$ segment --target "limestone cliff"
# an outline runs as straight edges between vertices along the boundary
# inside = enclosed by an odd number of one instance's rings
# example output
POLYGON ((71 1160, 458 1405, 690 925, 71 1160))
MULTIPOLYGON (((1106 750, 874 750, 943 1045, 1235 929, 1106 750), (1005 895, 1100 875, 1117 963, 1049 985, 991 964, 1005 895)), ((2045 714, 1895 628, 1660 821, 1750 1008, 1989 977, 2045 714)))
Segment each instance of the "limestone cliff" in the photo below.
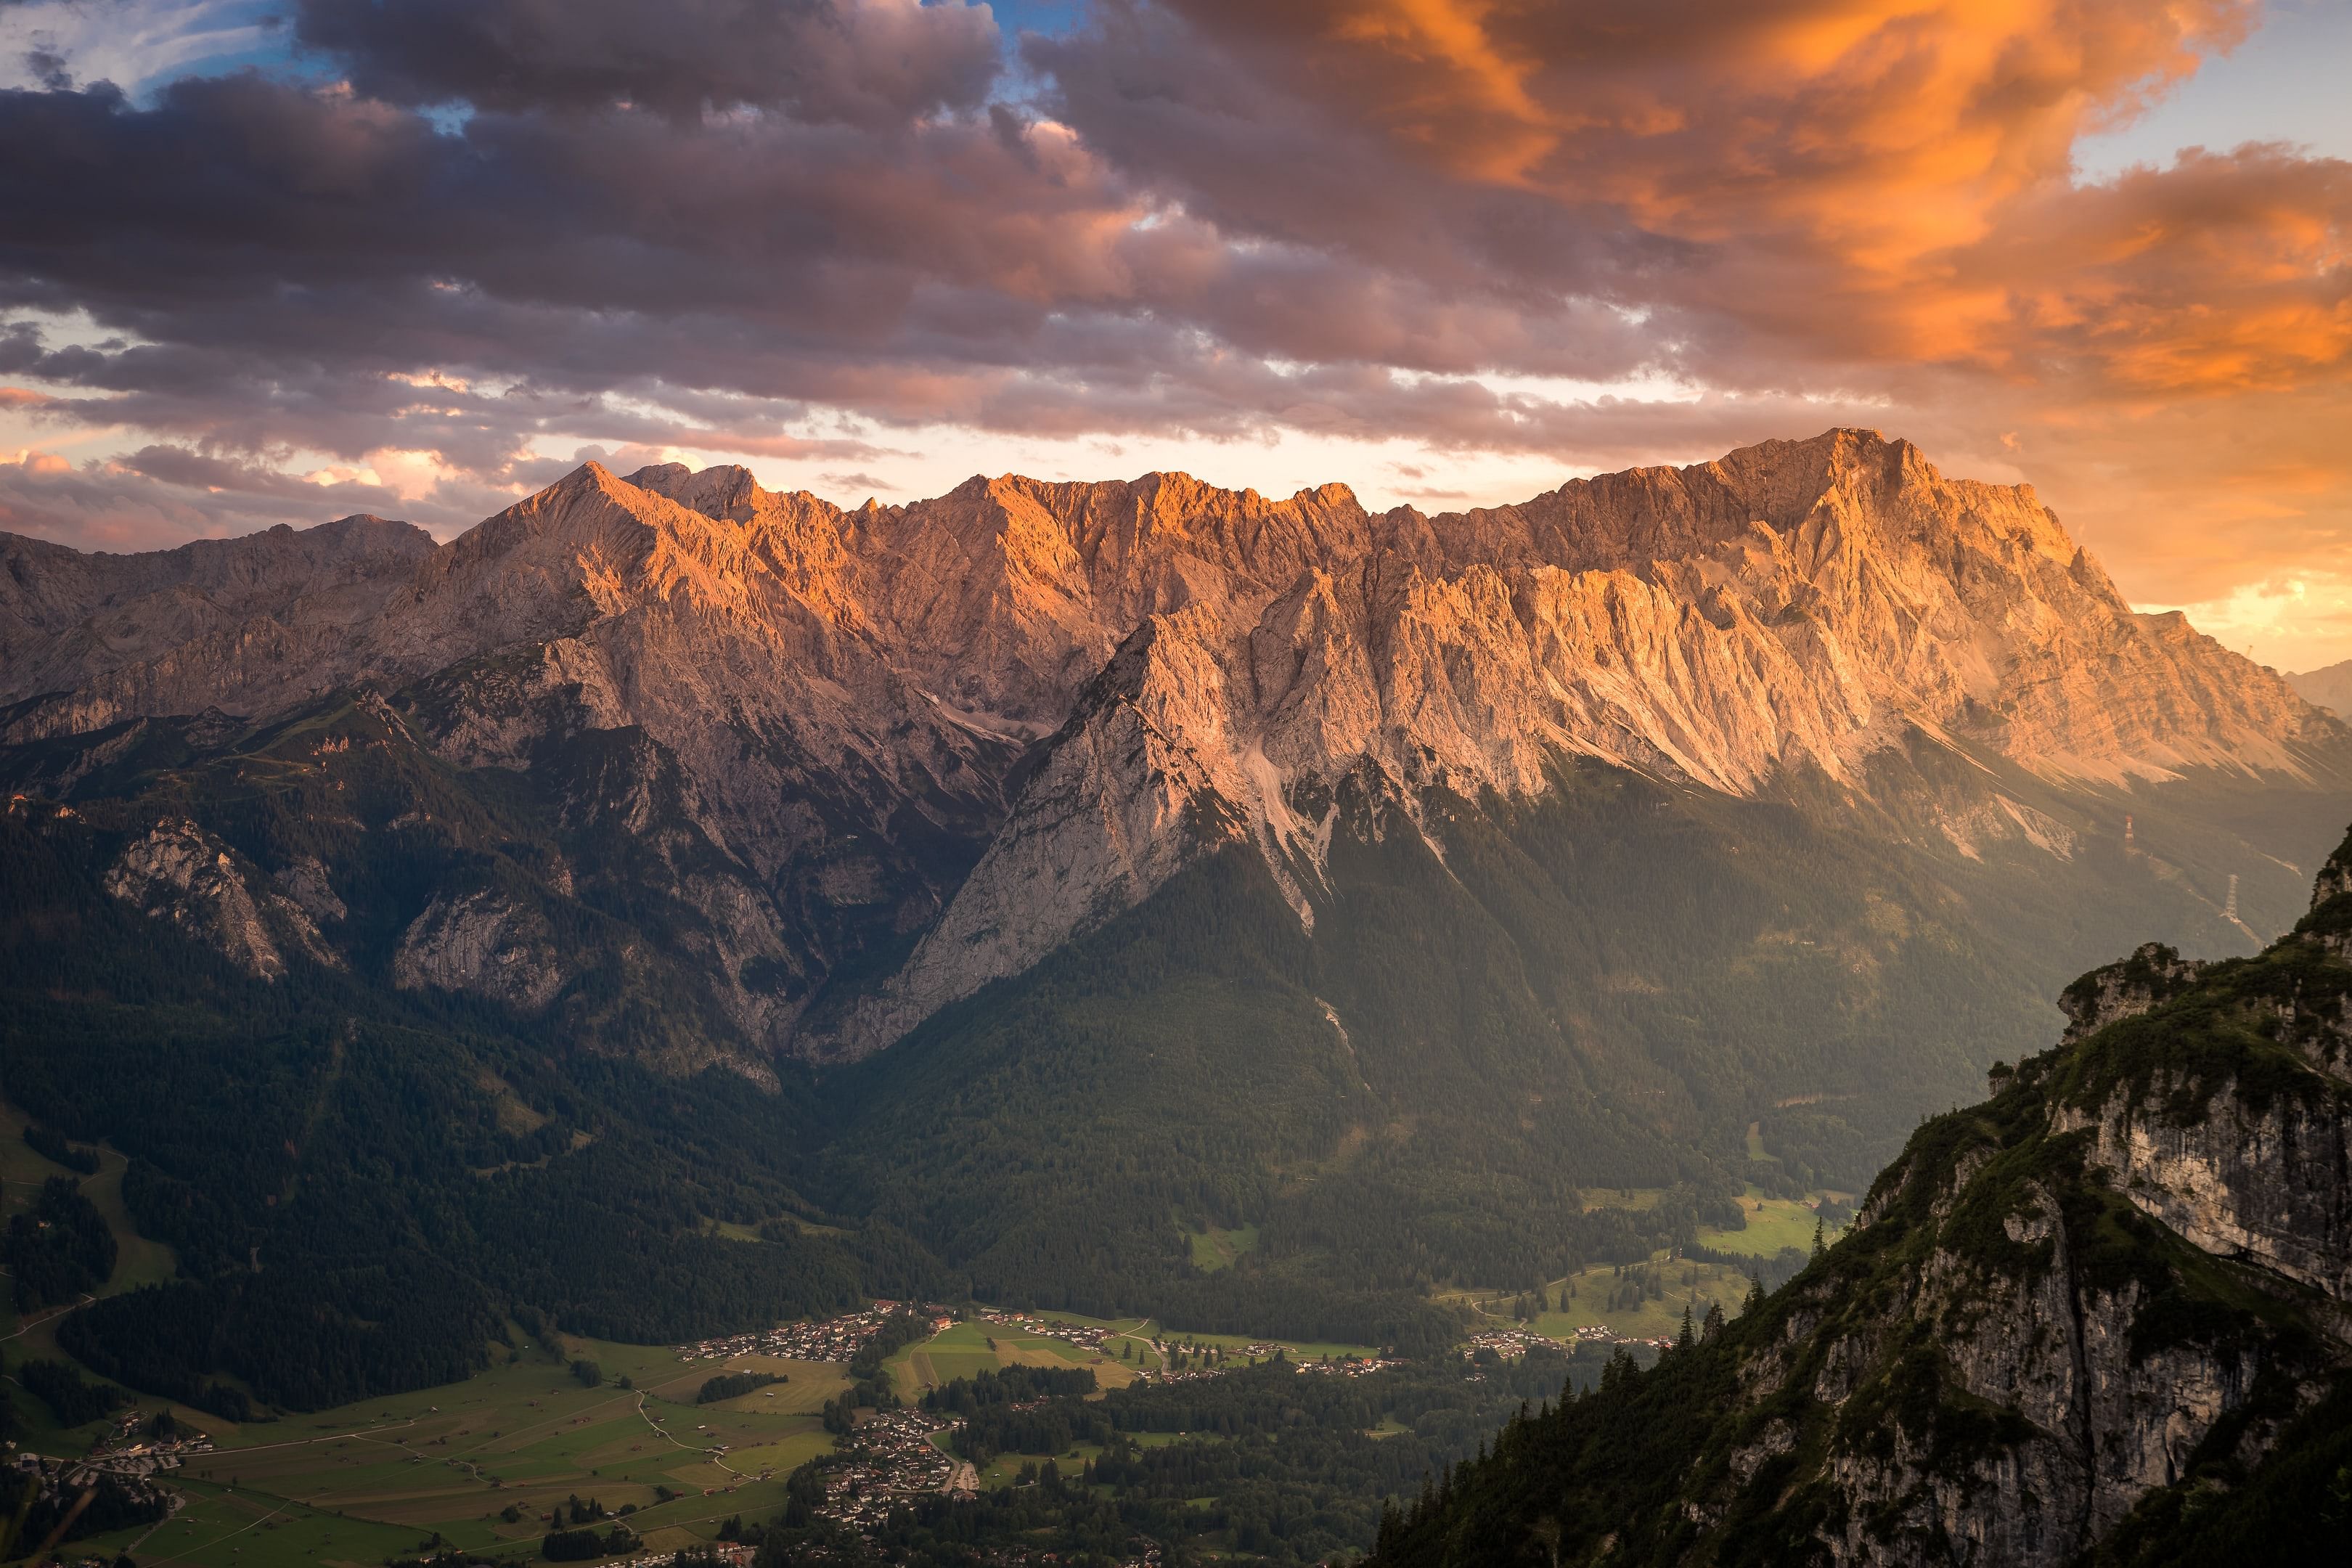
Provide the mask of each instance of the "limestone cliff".
MULTIPOLYGON (((1170 479, 1110 496, 1063 487, 965 487, 948 517, 893 520, 911 562, 991 519, 995 554, 959 548, 953 574, 900 567, 969 646, 1013 651, 964 667, 957 700, 1010 714, 1041 712, 1047 676, 1111 639, 1103 616, 1116 606, 1143 617, 1099 682, 1076 698, 1024 795, 906 969, 829 1044, 854 1052, 878 1047, 943 1003, 1023 966, 1231 837, 1255 842, 1307 926, 1328 845, 1327 800, 1342 778, 1371 779, 1416 819, 1423 794, 1538 795, 1559 757, 1589 757, 1743 795, 1795 769, 1857 784, 1871 753, 1922 730, 2079 785, 2166 780, 2197 768, 2296 770, 2301 748, 2340 732, 2279 680, 2169 616, 2137 616, 2029 490, 1945 479, 1906 443, 1836 431, 1809 443, 1771 443, 1703 467, 1581 480, 1520 508, 1430 520, 1406 510, 1367 520, 1342 491, 1213 508, 1170 479), (1213 525, 1179 529, 1160 518, 1171 491, 1213 525)), ((2065 829, 2006 799, 1945 834, 1970 855, 1988 836, 2067 852, 2065 829)))
POLYGON ((200 541, 171 551, 129 555, 89 554, 15 535, 0 535, 0 704, 46 695, 52 700, 18 714, 0 732, 6 739, 99 729, 130 716, 199 712, 216 706, 240 712, 276 711, 318 696, 352 677, 392 591, 436 550, 429 534, 412 525, 357 515, 299 532, 283 525, 241 539, 200 541))
POLYGON ((310 913, 299 901, 260 885, 253 868, 219 839, 191 820, 164 820, 126 846, 104 876, 105 891, 152 919, 167 922, 256 978, 274 981, 285 973, 289 951, 324 964, 340 963, 321 939, 310 913))
POLYGON ((2352 903, 2337 872, 2321 879, 2311 917, 2259 957, 2193 967, 2149 949, 2074 987, 2076 1028, 2058 1049, 1995 1073, 1992 1100, 1927 1123, 1876 1184, 1851 1232, 1783 1289, 1644 1373, 1614 1372, 1599 1394, 1514 1427, 1486 1460, 1386 1531, 1379 1562, 1391 1565, 1506 1562, 1950 1563, 2296 1560, 2324 1537, 2352 1438, 2352 973, 2342 949, 2352 903))
MULTIPOLYGON (((2347 732, 2280 680, 2168 616, 2137 616, 2029 489, 1946 479, 1909 443, 1842 430, 1743 449, 1713 463, 1580 479, 1518 506, 1432 517, 1403 508, 1374 516, 1338 484, 1276 500, 1167 474, 1096 484, 976 479, 934 500, 845 511, 809 495, 767 492, 742 469, 655 466, 623 479, 593 463, 446 544, 373 518, 124 558, 8 540, 0 602, 1 735, 21 742, 204 710, 263 721, 352 685, 387 692, 424 742, 449 762, 562 777, 572 814, 636 835, 663 864, 664 890, 706 910, 724 1005, 754 1043, 825 1056, 861 1053, 1139 901, 1220 843, 1251 843, 1310 929, 1328 854, 1333 790, 1351 779, 1418 823, 1427 795, 1538 797, 1562 759, 1591 758, 1724 795, 1752 795, 1796 773, 1866 790, 1870 758, 1920 734, 2084 790, 2218 770, 2294 773, 2347 732), (589 776, 570 774, 596 736, 614 739, 589 776)), ((1971 803, 1937 830, 1965 855, 2004 839, 2068 855, 2072 830, 2011 798, 1971 803)))

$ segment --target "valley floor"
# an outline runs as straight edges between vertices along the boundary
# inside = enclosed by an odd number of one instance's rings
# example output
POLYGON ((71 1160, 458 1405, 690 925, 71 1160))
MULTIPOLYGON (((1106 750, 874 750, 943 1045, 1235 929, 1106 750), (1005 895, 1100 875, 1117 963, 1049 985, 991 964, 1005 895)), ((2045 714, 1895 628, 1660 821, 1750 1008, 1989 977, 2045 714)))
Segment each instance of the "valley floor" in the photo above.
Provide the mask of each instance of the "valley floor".
MULTIPOLYGON (((261 1568, 304 1563, 365 1568, 450 1547, 518 1564, 535 1561, 552 1510, 586 1504, 638 1532, 646 1552, 665 1554, 716 1542, 730 1519, 756 1528, 782 1512, 793 1470, 840 1447, 824 1412, 853 1389, 846 1361, 886 1314, 879 1310, 687 1347, 635 1345, 563 1335, 544 1343, 512 1323, 499 1364, 464 1382, 311 1413, 241 1424, 150 1397, 101 1419, 67 1429, 22 1386, 13 1389, 24 1450, 71 1459, 139 1445, 138 1426, 161 1409, 209 1439, 209 1447, 184 1450, 158 1479, 182 1500, 168 1520, 73 1541, 69 1552, 191 1568, 261 1568), (707 1380, 728 1372, 767 1373, 778 1381, 709 1405, 695 1402, 707 1380), (583 1361, 597 1369, 593 1386, 574 1372, 583 1361)), ((1811 1247, 1821 1205, 1841 1214, 1847 1194, 1778 1199, 1752 1187, 1742 1201, 1745 1229, 1699 1231, 1696 1260, 1655 1252, 1646 1262, 1593 1266, 1531 1290, 1474 1287, 1440 1294, 1465 1314, 1461 1354, 1492 1365, 1548 1340, 1569 1352, 1580 1383, 1622 1345, 1643 1356, 1714 1306, 1736 1315, 1757 1272, 1784 1271, 1811 1247)), ((883 1360, 887 1385, 907 1407, 957 1381, 1011 1367, 1085 1369, 1101 1391, 1211 1380, 1282 1357, 1308 1373, 1360 1378, 1397 1367, 1369 1344, 1288 1342, 1172 1331, 1154 1320, 977 1308, 959 1321, 928 1307, 937 1330, 883 1360)), ((1053 1454, 1000 1453, 968 1465, 953 1455, 953 1420, 921 1414, 886 1433, 868 1413, 859 1433, 880 1467, 861 1482, 868 1495, 969 1494, 1031 1485, 1047 1458, 1072 1474, 1104 1456, 1102 1443, 1079 1440, 1053 1454)), ((171 1250, 140 1236, 121 1206, 122 1155, 102 1147, 100 1170, 82 1184, 121 1247, 107 1295, 172 1277, 171 1250)), ((0 1101, 0 1222, 26 1205, 57 1167, 24 1144, 22 1115, 0 1101)), ((30 1359, 68 1361, 55 1334, 68 1307, 0 1320, 0 1342, 12 1373, 30 1359)), ((1192 1237, 1198 1263, 1228 1267, 1255 1243, 1250 1232, 1210 1232, 1192 1237)), ((1132 1449, 1229 1440, 1206 1430, 1131 1434, 1132 1449)), ((1655 1205, 1659 1193, 1629 1188, 1594 1193, 1591 1204, 1638 1210, 1655 1205)), ((1382 1439, 1412 1430, 1386 1415, 1363 1435, 1382 1439)))
MULTIPOLYGON (((169 1520, 72 1543, 79 1552, 197 1568, 313 1563, 364 1568, 448 1546, 521 1563, 534 1559, 552 1510, 589 1501, 641 1533, 647 1552, 668 1552, 713 1542, 730 1518, 759 1525, 784 1508, 786 1479, 802 1464, 836 1448, 821 1412, 852 1387, 843 1362, 761 1353, 730 1341, 693 1347, 646 1347, 564 1336, 550 1347, 517 1329, 506 1361, 466 1382, 271 1421, 236 1424, 175 1405, 173 1417, 213 1439, 163 1479, 185 1501, 169 1520), (708 1405, 694 1401, 708 1378, 735 1371, 773 1373, 783 1380, 708 1405), (593 1361, 604 1381, 587 1387, 572 1368, 593 1361)), ((907 1405, 957 1380, 1010 1366, 1086 1368, 1104 1390, 1207 1378, 1283 1356, 1309 1372, 1358 1376, 1384 1368, 1376 1347, 1175 1332, 1152 1321, 984 1309, 889 1355, 883 1371, 907 1405)), ((1519 1320, 1527 1296, 1471 1289, 1448 1293, 1471 1317, 1465 1353, 1483 1346, 1512 1360, 1537 1335, 1576 1352, 1664 1340, 1714 1304, 1736 1314, 1749 1287, 1748 1272, 1724 1261, 1687 1262, 1659 1254, 1648 1265, 1599 1266, 1547 1285, 1547 1310, 1519 1320)), ((1703 1247, 1764 1257, 1811 1241, 1811 1205, 1750 1194, 1748 1230, 1703 1233, 1703 1247)), ((1056 1455, 998 1454, 979 1468, 924 1460, 919 1491, 1023 1485, 1047 1457, 1073 1468, 1100 1457, 1100 1445, 1084 1442, 1056 1455)), ((121 1415, 68 1431, 49 1422, 38 1400, 19 1393, 27 1448, 69 1458, 128 1442, 121 1415)), ((772 1343, 853 1347, 872 1315, 765 1336, 772 1343)), ((58 1354, 47 1317, 11 1328, 10 1363, 58 1354)), ((1217 1440, 1213 1434, 1142 1433, 1138 1447, 1217 1440)), ((920 1440, 945 1456, 946 1423, 920 1440)), ((30 1153, 12 1140, 9 1170, 30 1153)), ((168 1407, 143 1398, 133 1415, 168 1407)))

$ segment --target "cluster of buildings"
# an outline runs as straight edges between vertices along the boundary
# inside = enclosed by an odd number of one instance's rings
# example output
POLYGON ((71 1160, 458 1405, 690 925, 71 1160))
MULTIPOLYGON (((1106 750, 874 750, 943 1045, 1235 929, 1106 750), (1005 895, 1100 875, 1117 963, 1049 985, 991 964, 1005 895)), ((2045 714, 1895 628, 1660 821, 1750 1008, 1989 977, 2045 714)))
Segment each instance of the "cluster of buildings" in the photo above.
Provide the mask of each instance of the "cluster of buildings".
POLYGON ((1663 1351, 1670 1348, 1674 1342, 1670 1337, 1643 1338, 1625 1335, 1601 1325, 1585 1325, 1571 1331, 1571 1344, 1638 1345, 1663 1351))
MULTIPOLYGON (((1557 1342, 1542 1334, 1521 1329, 1497 1329, 1482 1331, 1472 1335, 1463 1347, 1463 1353, 1466 1360, 1481 1349, 1489 1350, 1504 1359, 1515 1359, 1538 1347, 1557 1352, 1560 1347, 1557 1342)), ((1607 1331, 1590 1331, 1605 1334, 1607 1331)), ((1580 1334, 1589 1331, 1579 1330, 1580 1334)))
POLYGON ((825 1471, 826 1500, 817 1512, 863 1532, 882 1522, 894 1506, 914 1496, 929 1493, 972 1495, 979 1489, 975 1468, 941 1449, 933 1440, 935 1435, 952 1429, 959 1423, 910 1409, 881 1410, 857 1425, 845 1449, 845 1460, 825 1471))
POLYGON ((1327 1358, 1319 1362, 1310 1361, 1297 1363, 1299 1373, 1359 1377, 1407 1364, 1400 1358, 1361 1357, 1348 1357, 1336 1360, 1327 1358))
POLYGON ((79 1471, 124 1477, 145 1477, 181 1468, 188 1455, 209 1453, 215 1448, 210 1436, 189 1427, 170 1437, 139 1436, 145 1415, 135 1407, 125 1413, 94 1444, 87 1458, 70 1462, 79 1471))
POLYGON ((846 1363, 898 1309, 896 1302, 878 1302, 866 1310, 818 1321, 797 1322, 764 1331, 679 1346, 677 1353, 681 1362, 724 1360, 740 1354, 760 1354, 796 1360, 846 1363))
MULTIPOLYGON (((1486 1349, 1505 1359, 1514 1359, 1537 1347, 1563 1348, 1558 1341, 1528 1330, 1513 1328, 1482 1331, 1471 1336, 1461 1348, 1465 1360, 1486 1349)), ((1580 1345, 1643 1347, 1662 1351, 1671 1347, 1671 1337, 1645 1338, 1626 1335, 1602 1325, 1591 1324, 1570 1329, 1565 1348, 1572 1350, 1580 1345)))
MULTIPOLYGON (((1039 1568, 1069 1563, 1073 1559, 1066 1553, 1026 1548, 1000 1549, 983 1553, 979 1560, 994 1568, 1039 1568)), ((1132 1544, 1133 1554, 1115 1561, 1111 1568, 1162 1568, 1165 1560, 1159 1545, 1139 1536, 1132 1544)))
POLYGON ((753 1546, 734 1542, 709 1542, 681 1551, 664 1551, 602 1561, 599 1568, 669 1568, 681 1562, 701 1563, 714 1557, 733 1568, 749 1568, 756 1553, 753 1546))
POLYGON ((152 1453, 135 1456, 100 1455, 65 1459, 19 1450, 6 1456, 5 1466, 20 1474, 37 1479, 36 1499, 59 1504, 67 1514, 78 1511, 68 1496, 106 1489, 151 1519, 161 1520, 178 1510, 186 1500, 179 1493, 162 1487, 152 1479, 157 1469, 177 1466, 176 1458, 164 1464, 152 1453))
POLYGON ((1086 1349, 1100 1352, 1107 1338, 1115 1337, 1114 1331, 1097 1325, 1072 1323, 1033 1317, 1020 1312, 986 1308, 980 1314, 982 1321, 1044 1337, 1056 1339, 1086 1349))

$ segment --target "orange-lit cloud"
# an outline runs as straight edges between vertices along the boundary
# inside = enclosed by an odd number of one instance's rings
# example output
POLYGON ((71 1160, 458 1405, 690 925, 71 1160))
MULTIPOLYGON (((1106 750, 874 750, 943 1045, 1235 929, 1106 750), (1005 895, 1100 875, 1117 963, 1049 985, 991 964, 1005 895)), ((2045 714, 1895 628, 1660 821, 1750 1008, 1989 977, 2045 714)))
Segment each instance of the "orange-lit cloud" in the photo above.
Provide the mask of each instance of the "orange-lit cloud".
POLYGON ((1091 0, 1067 32, 1008 39, 987 7, 882 0, 795 5, 580 0, 549 30, 541 0, 293 0, 299 69, 184 79, 138 102, 103 89, 0 91, 0 432, 79 428, 254 468, 366 473, 374 452, 399 451, 439 527, 585 446, 745 454, 786 484, 835 473, 902 485, 940 430, 986 467, 989 441, 1066 444, 1065 471, 1094 471, 1113 442, 1321 443, 1343 479, 1415 443, 1431 500, 1493 454, 1538 454, 1551 470, 1710 457, 1736 442, 1860 421, 1908 434, 1952 468, 2034 481, 2131 592, 2161 603, 2225 603, 2298 572, 2351 574, 2352 166, 2287 145, 2218 144, 2094 182, 2075 169, 2083 138, 2128 122, 2262 25, 2249 0, 1091 0))

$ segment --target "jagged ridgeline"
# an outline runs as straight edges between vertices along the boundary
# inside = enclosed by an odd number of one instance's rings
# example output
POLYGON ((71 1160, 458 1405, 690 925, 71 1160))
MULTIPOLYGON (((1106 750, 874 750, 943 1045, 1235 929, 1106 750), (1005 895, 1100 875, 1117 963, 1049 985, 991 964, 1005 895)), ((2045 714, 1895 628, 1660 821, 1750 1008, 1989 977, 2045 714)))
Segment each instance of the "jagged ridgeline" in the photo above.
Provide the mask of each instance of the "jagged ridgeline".
POLYGON ((2200 954, 2247 952, 2294 920, 2352 793, 2352 734, 2176 616, 2137 616, 2029 490, 1945 478, 1907 443, 1841 430, 1694 466, 1581 479, 1523 505, 1449 516, 1368 512, 1339 485, 1275 500, 1164 474, 1105 485, 976 479, 937 500, 847 510, 722 469, 582 470, 449 542, 369 517, 124 557, 0 537, 0 1091, 40 1126, 130 1155, 122 1196, 142 1233, 177 1250, 178 1281, 76 1316, 83 1355, 133 1380, 298 1406, 455 1374, 523 1311, 625 1339, 705 1333, 877 1291, 1155 1314, 1187 1326, 1415 1348, 1451 1337, 1431 1286, 1522 1287, 1738 1223, 1737 1193, 1863 1187, 1923 1114, 1969 1099, 1988 1065, 2048 1037, 2051 994, 2087 964, 2151 936, 2200 954), (1251 1235, 1229 1268, 1196 1268, 1191 1240, 1251 1235))
POLYGON ((2082 978, 2065 995, 2075 1022, 2058 1048, 1994 1072, 1991 1100, 1925 1123, 1874 1187, 1853 1229, 1777 1293, 1643 1372, 1621 1364, 1592 1393, 1510 1425, 1494 1447, 1381 1529, 1381 1568, 1503 1563, 2276 1563, 2338 1561, 2352 1505, 2352 839, 2319 876, 2314 907, 2292 934, 2253 957, 2199 963, 2155 945, 2082 978))

